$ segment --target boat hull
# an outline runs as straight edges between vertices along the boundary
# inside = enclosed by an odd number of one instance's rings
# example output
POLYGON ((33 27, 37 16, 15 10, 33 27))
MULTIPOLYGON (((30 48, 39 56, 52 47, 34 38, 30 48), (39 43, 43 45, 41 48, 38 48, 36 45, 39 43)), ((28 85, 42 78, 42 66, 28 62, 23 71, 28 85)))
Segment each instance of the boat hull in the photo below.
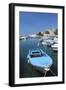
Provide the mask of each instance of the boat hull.
POLYGON ((46 68, 42 67, 44 68, 37 66, 36 66, 32 64, 29 62, 28 63, 32 65, 34 69, 40 72, 45 74, 45 71, 49 71, 50 69, 50 67, 46 68))
POLYGON ((35 69, 43 73, 45 72, 43 71, 49 71, 50 69, 50 67, 43 67, 37 66, 32 64, 28 58, 28 63, 32 65, 35 69))
POLYGON ((53 51, 58 51, 58 49, 59 48, 55 47, 51 49, 53 49, 53 51))
POLYGON ((51 46, 54 51, 58 51, 58 44, 55 44, 51 46))

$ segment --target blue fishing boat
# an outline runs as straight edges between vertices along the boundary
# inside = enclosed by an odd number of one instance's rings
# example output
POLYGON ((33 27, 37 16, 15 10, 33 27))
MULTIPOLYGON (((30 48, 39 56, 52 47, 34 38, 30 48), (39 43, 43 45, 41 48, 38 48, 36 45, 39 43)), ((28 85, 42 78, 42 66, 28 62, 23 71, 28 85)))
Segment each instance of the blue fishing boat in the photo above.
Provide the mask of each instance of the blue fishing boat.
POLYGON ((52 58, 45 53, 42 49, 38 49, 34 50, 29 50, 29 52, 27 56, 28 60, 28 64, 29 63, 33 66, 34 66, 38 69, 44 71, 45 70, 46 71, 50 70, 51 65, 52 67, 53 62, 52 58))

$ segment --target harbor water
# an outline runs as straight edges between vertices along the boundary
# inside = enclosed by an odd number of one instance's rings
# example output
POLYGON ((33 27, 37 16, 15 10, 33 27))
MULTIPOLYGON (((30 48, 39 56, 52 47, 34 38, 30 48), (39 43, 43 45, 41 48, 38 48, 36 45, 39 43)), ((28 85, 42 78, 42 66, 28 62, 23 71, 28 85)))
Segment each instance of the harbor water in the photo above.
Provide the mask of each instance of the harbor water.
POLYGON ((45 45, 44 46, 39 42, 39 38, 30 38, 32 39, 20 40, 20 44, 19 48, 21 49, 19 49, 20 55, 20 61, 19 59, 20 66, 19 64, 20 68, 19 66, 20 70, 19 68, 20 72, 19 71, 20 78, 24 78, 35 77, 44 77, 44 73, 41 72, 30 64, 28 62, 27 56, 29 52, 29 50, 37 49, 41 49, 52 58, 53 62, 53 63, 50 69, 52 70, 52 72, 56 75, 54 75, 49 71, 47 72, 46 77, 57 76, 58 74, 57 69, 58 71, 58 56, 57 58, 58 54, 57 56, 58 52, 53 51, 52 48, 45 45))

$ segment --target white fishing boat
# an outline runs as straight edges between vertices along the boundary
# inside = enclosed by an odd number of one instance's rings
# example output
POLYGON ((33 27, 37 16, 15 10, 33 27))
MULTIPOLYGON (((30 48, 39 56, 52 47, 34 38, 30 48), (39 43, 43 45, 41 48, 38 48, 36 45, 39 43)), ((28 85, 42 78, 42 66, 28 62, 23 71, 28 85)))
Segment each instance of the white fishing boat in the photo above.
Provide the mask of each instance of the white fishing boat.
POLYGON ((26 40, 28 38, 24 36, 22 36, 21 35, 20 40, 26 40))
POLYGON ((58 38, 56 36, 54 39, 55 44, 56 43, 58 43, 58 38))
POLYGON ((29 52, 27 56, 28 60, 28 64, 29 63, 33 66, 34 66, 39 70, 45 71, 43 70, 49 71, 51 66, 52 66, 53 62, 52 58, 46 54, 43 50, 39 49, 35 49, 37 50, 29 50, 29 52))
POLYGON ((55 43, 54 40, 48 39, 43 41, 42 40, 42 45, 45 45, 50 46, 54 44, 55 43))
POLYGON ((54 51, 58 51, 58 44, 57 43, 51 46, 54 51))
POLYGON ((54 40, 51 39, 48 39, 45 41, 51 45, 54 44, 54 40))

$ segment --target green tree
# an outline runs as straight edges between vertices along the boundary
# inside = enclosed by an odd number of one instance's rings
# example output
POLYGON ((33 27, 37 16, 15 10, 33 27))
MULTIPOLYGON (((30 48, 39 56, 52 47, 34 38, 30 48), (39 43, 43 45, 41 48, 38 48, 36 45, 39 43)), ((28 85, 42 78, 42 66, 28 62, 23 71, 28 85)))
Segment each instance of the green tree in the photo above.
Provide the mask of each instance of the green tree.
POLYGON ((45 34, 49 34, 49 31, 45 31, 45 34))
POLYGON ((39 32, 38 31, 37 35, 42 36, 43 36, 43 33, 39 32))

